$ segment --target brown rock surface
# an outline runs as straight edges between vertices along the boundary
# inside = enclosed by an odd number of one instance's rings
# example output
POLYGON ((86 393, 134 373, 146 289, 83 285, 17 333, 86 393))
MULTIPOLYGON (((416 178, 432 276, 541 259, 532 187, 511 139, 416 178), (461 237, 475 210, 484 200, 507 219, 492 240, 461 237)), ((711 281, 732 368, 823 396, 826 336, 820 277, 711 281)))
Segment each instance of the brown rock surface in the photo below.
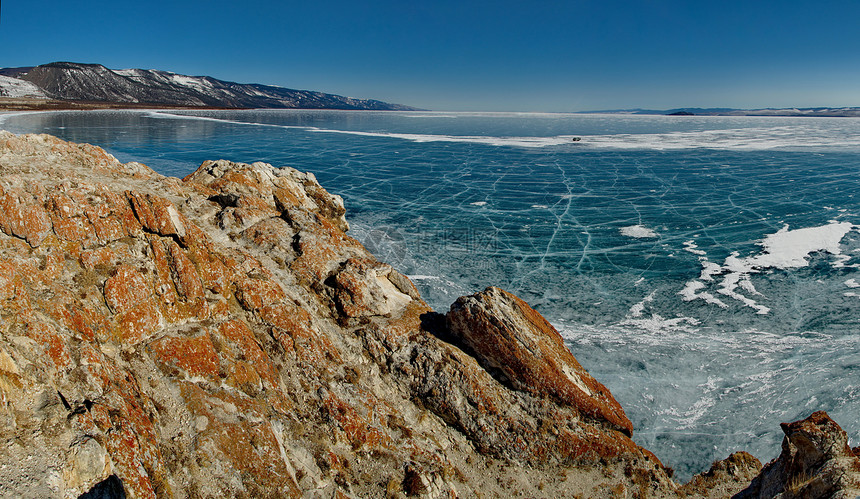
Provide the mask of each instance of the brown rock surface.
POLYGON ((730 497, 748 486, 761 470, 762 466, 759 460, 748 453, 741 451, 732 454, 724 460, 714 462, 708 471, 696 475, 689 481, 677 490, 680 497, 711 498, 716 499, 730 497))
POLYGON ((460 298, 452 305, 447 317, 448 327, 452 335, 472 352, 483 366, 512 387, 540 397, 550 397, 578 412, 585 418, 602 422, 628 435, 632 433, 632 425, 621 407, 608 390, 585 371, 565 345, 560 335, 548 321, 517 297, 499 288, 491 287, 480 293, 460 298))
MULTIPOLYGON (((160 176, 139 163, 122 164, 97 147, 67 143, 49 136, 16 136, 0 131, 0 492, 0 496, 75 497, 88 491, 123 489, 127 497, 394 497, 413 494, 429 497, 501 496, 517 490, 525 496, 555 495, 654 497, 675 489, 658 460, 629 439, 630 424, 607 391, 583 371, 562 345, 550 337, 534 337, 534 346, 545 351, 531 363, 533 376, 542 376, 541 362, 576 376, 577 383, 546 379, 536 391, 503 385, 471 355, 444 340, 444 328, 406 277, 376 259, 348 235, 342 200, 321 188, 312 175, 258 163, 207 162, 183 181, 160 176)), ((494 312, 511 315, 518 326, 528 325, 519 306, 494 312)))

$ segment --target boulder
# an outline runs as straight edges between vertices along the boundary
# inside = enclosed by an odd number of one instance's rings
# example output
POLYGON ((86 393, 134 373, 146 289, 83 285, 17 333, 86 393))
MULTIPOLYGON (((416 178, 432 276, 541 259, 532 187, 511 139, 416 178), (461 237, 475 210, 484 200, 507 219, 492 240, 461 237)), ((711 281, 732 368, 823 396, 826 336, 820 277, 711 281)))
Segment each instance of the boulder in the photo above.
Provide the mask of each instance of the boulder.
POLYGON ((746 452, 740 451, 732 454, 725 459, 714 462, 709 470, 696 475, 687 483, 678 489, 679 497, 711 498, 716 499, 729 497, 746 488, 761 470, 762 466, 760 461, 753 456, 746 452))
POLYGON ((594 379, 579 363, 565 344, 560 334, 548 321, 517 297, 496 287, 490 287, 479 293, 460 298, 453 304, 447 315, 448 329, 455 340, 462 345, 488 370, 504 383, 516 389, 542 397, 548 397, 573 408, 585 418, 603 423, 628 435, 632 435, 633 427, 620 405, 605 386, 594 379))
POLYGON ((780 456, 766 465, 748 487, 732 497, 737 499, 768 498, 793 499, 853 499, 860 496, 860 461, 849 446, 846 432, 823 411, 817 411, 805 419, 780 425, 785 435, 780 456))

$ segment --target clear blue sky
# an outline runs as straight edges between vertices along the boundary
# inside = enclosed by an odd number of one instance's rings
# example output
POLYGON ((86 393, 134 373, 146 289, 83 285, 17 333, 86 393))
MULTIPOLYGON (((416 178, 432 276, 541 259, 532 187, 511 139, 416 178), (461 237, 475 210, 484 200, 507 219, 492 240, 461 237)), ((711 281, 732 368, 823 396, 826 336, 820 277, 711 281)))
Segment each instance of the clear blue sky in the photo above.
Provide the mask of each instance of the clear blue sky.
POLYGON ((135 67, 161 69, 189 75, 209 75, 226 80, 271 84, 395 102, 437 110, 575 111, 619 108, 860 106, 860 1, 628 1, 455 0, 417 1, 171 0, 133 1, 3 0, 0 9, 0 67, 29 66, 60 60, 100 63, 114 69, 135 67))

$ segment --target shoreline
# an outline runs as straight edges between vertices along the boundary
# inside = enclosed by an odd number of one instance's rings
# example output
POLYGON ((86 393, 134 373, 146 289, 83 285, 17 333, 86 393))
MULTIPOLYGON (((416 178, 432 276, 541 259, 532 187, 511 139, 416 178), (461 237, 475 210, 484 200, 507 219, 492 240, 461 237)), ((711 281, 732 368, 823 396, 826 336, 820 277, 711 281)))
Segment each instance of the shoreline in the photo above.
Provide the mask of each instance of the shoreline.
POLYGON ((140 103, 117 103, 93 101, 69 101, 50 99, 37 99, 13 97, 0 97, 0 113, 20 111, 57 111, 80 110, 138 110, 157 109, 162 110, 166 109, 177 110, 211 110, 246 109, 242 108, 211 107, 205 106, 175 106, 140 103))
POLYGON ((820 114, 796 112, 787 109, 785 113, 773 112, 769 110, 739 110, 722 113, 709 113, 686 115, 675 115, 658 112, 590 111, 560 111, 556 112, 536 111, 469 111, 425 110, 421 109, 403 110, 358 109, 281 107, 263 108, 169 105, 153 103, 126 103, 99 101, 71 101, 52 99, 17 97, 0 97, 0 114, 15 112, 85 111, 92 110, 210 110, 241 111, 245 110, 272 111, 294 110, 299 111, 366 111, 377 112, 382 111, 395 113, 410 112, 440 114, 469 115, 553 115, 651 117, 664 117, 668 119, 689 119, 712 118, 815 118, 819 119, 836 118, 860 118, 860 110, 846 114, 832 113, 820 114))

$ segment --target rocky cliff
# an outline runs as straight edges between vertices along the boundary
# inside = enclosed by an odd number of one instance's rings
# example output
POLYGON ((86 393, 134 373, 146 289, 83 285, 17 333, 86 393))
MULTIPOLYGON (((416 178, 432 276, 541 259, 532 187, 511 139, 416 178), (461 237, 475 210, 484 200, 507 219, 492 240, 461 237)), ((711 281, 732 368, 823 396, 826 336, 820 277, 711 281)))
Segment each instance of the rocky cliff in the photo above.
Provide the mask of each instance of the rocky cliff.
MULTIPOLYGON (((445 317, 430 310, 405 276, 376 259, 349 235, 342 199, 325 191, 310 173, 258 163, 207 162, 183 180, 161 176, 140 163, 122 164, 97 147, 67 143, 46 135, 16 136, 0 131, 0 496, 45 497, 394 497, 417 495, 427 497, 660 497, 729 495, 749 486, 748 497, 762 497, 801 472, 849 487, 856 459, 846 445, 831 447, 843 454, 801 466, 796 463, 828 438, 795 440, 790 464, 771 464, 750 484, 758 469, 748 460, 729 460, 680 489, 657 458, 631 440, 632 425, 611 393, 581 367, 553 327, 519 298, 495 287, 457 301, 445 317)), ((835 434, 835 422, 819 433, 835 434)))

